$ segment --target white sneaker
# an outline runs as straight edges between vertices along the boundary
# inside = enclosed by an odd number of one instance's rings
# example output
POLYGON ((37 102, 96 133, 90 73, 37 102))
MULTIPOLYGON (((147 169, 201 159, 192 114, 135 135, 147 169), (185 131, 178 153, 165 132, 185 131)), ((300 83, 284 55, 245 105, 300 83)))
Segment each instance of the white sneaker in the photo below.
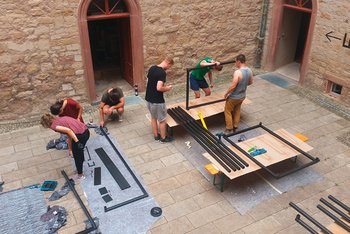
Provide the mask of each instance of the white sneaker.
POLYGON ((118 121, 121 122, 123 121, 123 117, 122 114, 118 114, 118 121))

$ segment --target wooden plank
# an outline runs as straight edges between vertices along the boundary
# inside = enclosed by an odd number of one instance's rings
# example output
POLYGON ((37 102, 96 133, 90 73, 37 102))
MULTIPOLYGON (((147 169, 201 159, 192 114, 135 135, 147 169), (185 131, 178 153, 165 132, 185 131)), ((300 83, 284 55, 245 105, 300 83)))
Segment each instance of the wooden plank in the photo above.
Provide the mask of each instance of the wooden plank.
MULTIPOLYGON (((236 144, 246 151, 251 148, 255 146, 266 149, 267 151, 266 153, 253 157, 265 166, 269 166, 293 157, 294 157, 300 153, 268 133, 266 133, 236 144)), ((234 152, 249 164, 249 167, 237 171, 233 171, 229 173, 213 158, 207 153, 202 154, 212 163, 222 171, 228 178, 233 179, 260 169, 262 169, 243 154, 236 149, 232 146, 229 146, 234 152)), ((312 147, 284 129, 280 129, 274 132, 279 135, 299 148, 306 152, 307 152, 313 149, 312 147)))
MULTIPOLYGON (((328 229, 332 232, 336 234, 346 234, 350 233, 348 232, 343 228, 336 223, 335 222, 333 223, 328 226, 327 225, 327 229, 328 229)), ((345 223, 350 226, 350 223, 346 221, 347 220, 341 218, 341 220, 345 223)))
MULTIPOLYGON (((220 102, 204 106, 202 106, 190 109, 191 110, 186 110, 186 102, 183 102, 172 104, 167 107, 168 109, 180 106, 181 107, 195 119, 197 120, 199 119, 198 112, 202 112, 203 118, 209 117, 220 113, 224 111, 225 103, 223 100, 222 102, 220 102)), ((210 102, 218 100, 223 99, 224 95, 225 92, 221 92, 219 93, 213 93, 209 96, 205 96, 198 99, 196 99, 190 100, 190 106, 198 105, 204 103, 210 102)), ((167 115, 167 123, 169 127, 173 127, 178 125, 178 123, 169 115, 167 115)), ((250 104, 251 102, 250 100, 246 98, 243 103, 243 105, 250 104)))

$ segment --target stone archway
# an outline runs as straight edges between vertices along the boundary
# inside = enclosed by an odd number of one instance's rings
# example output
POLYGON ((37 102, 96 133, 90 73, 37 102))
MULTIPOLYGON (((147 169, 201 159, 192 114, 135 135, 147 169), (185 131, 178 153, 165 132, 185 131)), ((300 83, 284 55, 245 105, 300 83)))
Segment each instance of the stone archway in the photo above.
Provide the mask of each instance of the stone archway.
POLYGON ((269 39, 267 47, 267 53, 265 57, 267 71, 268 70, 272 71, 278 68, 277 56, 281 37, 283 36, 283 33, 281 32, 282 28, 284 12, 287 10, 294 10, 300 12, 305 12, 310 14, 309 24, 308 29, 306 35, 305 46, 304 44, 303 54, 300 65, 300 77, 298 82, 303 85, 308 66, 308 61, 310 56, 311 46, 312 39, 315 26, 318 5, 316 0, 274 0, 274 7, 272 13, 271 24, 269 30, 269 39))
MULTIPOLYGON (((141 91, 145 90, 144 71, 143 42, 141 10, 139 5, 136 0, 123 0, 126 6, 129 14, 130 22, 130 42, 132 50, 131 61, 131 65, 132 69, 131 73, 132 79, 133 84, 137 84, 139 86, 139 90, 141 91)), ((79 28, 83 62, 84 66, 85 77, 86 85, 88 93, 88 97, 90 101, 95 101, 96 95, 93 66, 92 57, 90 46, 88 23, 88 14, 87 16, 88 9, 93 0, 81 0, 78 11, 78 24, 79 28)))

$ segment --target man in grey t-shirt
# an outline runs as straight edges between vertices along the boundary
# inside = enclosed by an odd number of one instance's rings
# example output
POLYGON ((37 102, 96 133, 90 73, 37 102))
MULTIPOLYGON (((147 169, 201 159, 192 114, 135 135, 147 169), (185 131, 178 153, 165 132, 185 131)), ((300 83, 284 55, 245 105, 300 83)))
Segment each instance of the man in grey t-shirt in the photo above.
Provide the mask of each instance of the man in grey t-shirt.
POLYGON ((251 70, 247 67, 245 55, 241 54, 236 57, 235 63, 238 69, 234 72, 233 77, 231 84, 223 97, 226 99, 224 115, 225 115, 226 128, 224 132, 225 134, 229 134, 234 132, 238 127, 240 119, 240 113, 241 105, 244 100, 246 96, 246 92, 247 86, 253 84, 253 75, 251 70), (233 121, 232 119, 232 113, 234 111, 233 121))

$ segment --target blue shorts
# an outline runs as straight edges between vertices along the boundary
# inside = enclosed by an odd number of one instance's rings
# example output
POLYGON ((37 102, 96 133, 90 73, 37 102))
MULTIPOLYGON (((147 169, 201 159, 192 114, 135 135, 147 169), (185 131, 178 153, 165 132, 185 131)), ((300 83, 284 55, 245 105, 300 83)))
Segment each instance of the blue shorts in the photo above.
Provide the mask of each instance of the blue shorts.
POLYGON ((195 91, 199 91, 200 87, 201 89, 208 88, 209 86, 206 80, 205 79, 201 80, 196 80, 194 76, 191 73, 190 75, 190 86, 191 90, 195 91))

